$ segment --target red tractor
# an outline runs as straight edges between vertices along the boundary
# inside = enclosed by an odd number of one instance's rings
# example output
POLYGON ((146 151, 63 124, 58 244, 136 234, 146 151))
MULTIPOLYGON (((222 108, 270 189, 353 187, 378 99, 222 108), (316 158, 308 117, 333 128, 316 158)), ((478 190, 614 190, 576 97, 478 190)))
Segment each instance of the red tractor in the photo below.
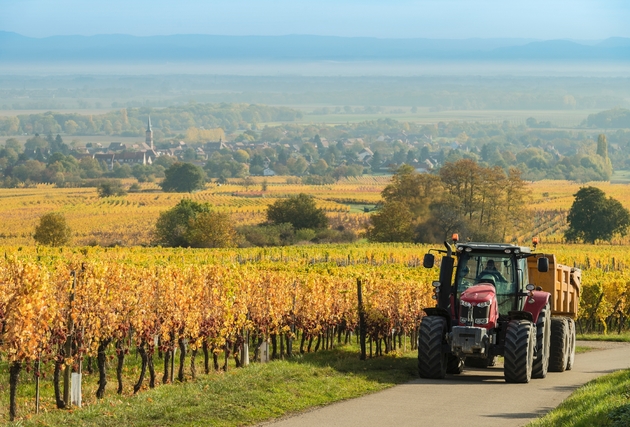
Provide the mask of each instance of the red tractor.
MULTIPOLYGON (((424 378, 444 378, 446 374, 460 374, 465 366, 476 367, 494 366, 499 355, 504 356, 504 373, 506 382, 527 383, 532 378, 544 378, 548 371, 563 371, 572 367, 575 351, 575 321, 579 299, 581 270, 556 264, 555 256, 532 252, 529 247, 489 243, 458 243, 454 235, 454 247, 445 241, 446 250, 437 250, 444 254, 441 261, 439 281, 433 282, 436 307, 426 308, 419 332, 418 357, 420 376, 424 378)), ((424 257, 423 267, 432 268, 436 261, 430 250, 424 257)))

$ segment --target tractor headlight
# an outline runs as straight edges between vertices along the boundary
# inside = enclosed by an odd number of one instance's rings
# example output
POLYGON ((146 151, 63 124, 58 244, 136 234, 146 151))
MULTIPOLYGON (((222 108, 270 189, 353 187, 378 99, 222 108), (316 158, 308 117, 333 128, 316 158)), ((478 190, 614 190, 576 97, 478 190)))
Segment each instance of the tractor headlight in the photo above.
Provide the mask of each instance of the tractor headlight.
POLYGON ((465 306, 463 307, 468 307, 468 308, 472 307, 472 304, 469 302, 462 300, 460 300, 460 305, 465 306))
POLYGON ((482 308, 489 307, 491 305, 492 301, 492 299, 489 300, 484 302, 477 303, 477 307, 482 308))

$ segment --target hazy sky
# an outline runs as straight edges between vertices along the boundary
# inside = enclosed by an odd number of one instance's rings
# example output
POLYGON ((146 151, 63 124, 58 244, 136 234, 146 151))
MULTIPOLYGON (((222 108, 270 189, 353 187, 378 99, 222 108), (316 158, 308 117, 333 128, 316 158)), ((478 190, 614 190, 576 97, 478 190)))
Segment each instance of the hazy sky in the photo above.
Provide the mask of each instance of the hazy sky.
POLYGON ((613 36, 630 37, 630 2, 618 0, 329 0, 64 0, 0 0, 0 30, 11 31, 34 37, 75 34, 87 35, 116 33, 142 36, 149 35, 182 34, 263 35, 305 34, 347 36, 370 36, 388 38, 414 37, 433 38, 482 38, 505 37, 546 39, 563 38, 589 40, 602 39, 613 36))

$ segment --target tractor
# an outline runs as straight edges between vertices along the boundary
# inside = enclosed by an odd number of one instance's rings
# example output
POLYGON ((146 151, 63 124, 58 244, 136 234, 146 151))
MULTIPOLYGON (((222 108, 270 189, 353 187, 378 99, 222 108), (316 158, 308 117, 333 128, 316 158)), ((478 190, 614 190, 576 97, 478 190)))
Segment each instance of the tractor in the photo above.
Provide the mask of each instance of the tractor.
MULTIPOLYGON (((431 269, 435 264, 435 252, 442 253, 439 280, 432 283, 436 307, 425 308, 418 336, 418 361, 420 377, 440 379, 449 374, 460 374, 465 367, 487 368, 496 364, 498 356, 503 356, 505 381, 511 383, 527 383, 533 378, 544 378, 548 371, 562 372, 573 367, 575 351, 575 322, 579 300, 581 271, 557 263, 554 255, 533 252, 529 247, 495 243, 458 243, 457 235, 453 235, 453 244, 444 241, 445 249, 431 250, 424 257, 423 266, 431 269)), ((534 251, 538 242, 534 239, 534 251)))

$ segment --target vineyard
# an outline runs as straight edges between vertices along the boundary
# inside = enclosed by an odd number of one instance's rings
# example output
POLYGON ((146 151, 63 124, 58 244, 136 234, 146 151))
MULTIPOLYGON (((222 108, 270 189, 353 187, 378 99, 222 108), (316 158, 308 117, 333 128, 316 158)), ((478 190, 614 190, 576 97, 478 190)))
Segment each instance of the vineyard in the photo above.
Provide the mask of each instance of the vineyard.
MULTIPOLYGON (((0 244, 5 245, 34 245, 32 235, 39 216, 53 211, 63 213, 73 232, 73 244, 79 245, 122 246, 148 245, 151 240, 151 232, 160 213, 171 208, 183 198, 190 198, 196 201, 210 203, 215 210, 230 213, 236 224, 255 224, 264 221, 267 206, 278 199, 303 192, 314 196, 318 206, 325 210, 333 226, 343 226, 360 234, 369 218, 363 207, 371 209, 382 199, 380 193, 389 182, 389 176, 366 176, 344 179, 335 184, 318 186, 287 183, 286 177, 267 177, 266 191, 261 191, 263 179, 257 177, 254 186, 245 187, 234 182, 227 185, 209 185, 205 190, 191 194, 163 193, 155 183, 145 183, 141 185, 141 191, 118 197, 99 198, 94 188, 60 188, 44 185, 34 188, 0 189, 0 244)), ((526 242, 536 235, 549 242, 562 242, 562 235, 566 227, 566 214, 580 185, 565 181, 540 181, 530 184, 532 199, 530 207, 533 211, 534 224, 532 230, 517 237, 521 241, 526 242)), ((626 207, 630 207, 630 192, 627 185, 602 183, 590 183, 618 200, 626 207)), ((613 243, 628 243, 628 238, 613 243)))
MULTIPOLYGON (((251 361, 261 357, 257 350, 262 342, 269 343, 271 359, 329 348, 351 340, 358 323, 357 283, 361 284, 371 357, 413 346, 423 307, 432 305, 430 281, 437 279, 437 271, 421 268, 421 257, 429 247, 417 245, 357 245, 353 246, 321 246, 262 249, 214 250, 127 248, 104 249, 94 248, 58 249, 6 248, 0 267, 1 358, 9 363, 11 392, 17 394, 19 371, 30 371, 43 380, 52 378, 56 394, 53 404, 62 408, 65 403, 59 391, 60 376, 66 365, 77 371, 81 365, 91 368, 96 363, 99 377, 96 398, 131 387, 133 393, 178 379, 196 378, 198 364, 205 372, 244 364, 243 344, 249 344, 251 361), (123 384, 123 371, 129 352, 137 353, 141 360, 141 371, 131 384, 123 384), (106 364, 116 364, 116 379, 106 378, 106 364), (105 388, 109 380, 117 383, 114 388, 105 388)), ((630 292, 630 250, 617 246, 547 245, 540 249, 557 255, 560 262, 584 269, 579 331, 619 331, 627 326, 630 292)), ((14 406, 10 412, 21 415, 14 406)))

